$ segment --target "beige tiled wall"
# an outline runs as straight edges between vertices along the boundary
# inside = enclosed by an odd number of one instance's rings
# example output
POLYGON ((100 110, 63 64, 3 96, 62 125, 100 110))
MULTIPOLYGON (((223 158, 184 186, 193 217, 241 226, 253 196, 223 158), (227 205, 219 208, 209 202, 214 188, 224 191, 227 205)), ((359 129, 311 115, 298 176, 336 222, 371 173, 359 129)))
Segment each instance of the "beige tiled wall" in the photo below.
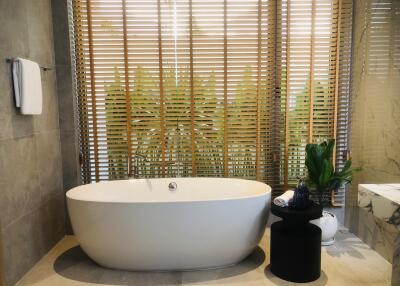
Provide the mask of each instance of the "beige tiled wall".
POLYGON ((400 7, 400 1, 393 0, 393 4, 383 7, 391 9, 382 9, 380 17, 389 21, 385 29, 373 29, 374 20, 367 16, 365 11, 371 7, 375 7, 386 1, 368 0, 355 0, 354 5, 354 31, 353 44, 352 103, 351 124, 350 145, 354 166, 363 168, 356 175, 351 188, 346 197, 347 203, 345 223, 356 234, 359 229, 359 213, 357 205, 358 192, 357 187, 359 183, 400 183, 400 32, 400 19, 399 15, 400 7))

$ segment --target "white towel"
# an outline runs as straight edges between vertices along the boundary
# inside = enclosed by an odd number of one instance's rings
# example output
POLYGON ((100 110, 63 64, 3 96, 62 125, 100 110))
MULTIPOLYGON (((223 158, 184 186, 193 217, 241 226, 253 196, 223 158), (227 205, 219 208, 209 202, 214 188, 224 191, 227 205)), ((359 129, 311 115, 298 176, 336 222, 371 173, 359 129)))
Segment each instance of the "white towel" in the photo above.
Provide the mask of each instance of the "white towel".
POLYGON ((288 190, 283 194, 279 196, 274 199, 274 204, 281 207, 288 207, 289 203, 292 199, 294 195, 294 191, 292 190, 288 190))
POLYGON ((16 104, 17 107, 20 107, 21 114, 41 114, 42 110, 42 90, 40 68, 38 64, 32 61, 20 58, 16 58, 13 62, 13 80, 16 104))

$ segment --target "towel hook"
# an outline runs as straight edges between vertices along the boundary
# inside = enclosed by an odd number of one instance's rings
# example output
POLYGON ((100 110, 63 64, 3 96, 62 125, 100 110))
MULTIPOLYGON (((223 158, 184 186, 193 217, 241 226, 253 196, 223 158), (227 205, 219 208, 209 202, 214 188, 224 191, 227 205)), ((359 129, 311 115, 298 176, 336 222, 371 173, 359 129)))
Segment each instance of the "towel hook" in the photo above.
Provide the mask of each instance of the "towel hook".
MULTIPOLYGON (((40 67, 43 71, 47 71, 53 69, 49 67, 40 66, 40 67)), ((6 58, 6 62, 8 63, 12 63, 13 61, 14 60, 10 58, 6 58)))

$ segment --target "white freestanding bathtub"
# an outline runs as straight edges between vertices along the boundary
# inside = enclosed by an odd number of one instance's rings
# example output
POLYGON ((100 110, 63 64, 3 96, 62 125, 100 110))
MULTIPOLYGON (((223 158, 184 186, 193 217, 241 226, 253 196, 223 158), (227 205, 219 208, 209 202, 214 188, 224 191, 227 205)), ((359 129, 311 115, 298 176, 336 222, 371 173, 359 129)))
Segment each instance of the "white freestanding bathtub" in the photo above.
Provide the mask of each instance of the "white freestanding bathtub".
POLYGON ((111 268, 130 270, 183 270, 221 267, 235 264, 249 255, 258 244, 264 232, 271 201, 271 190, 269 186, 260 182, 238 179, 212 178, 164 178, 160 179, 137 179, 103 182, 79 186, 67 192, 67 203, 72 226, 77 239, 87 255, 100 265, 111 268), (176 181, 177 189, 170 192, 168 184, 176 181))

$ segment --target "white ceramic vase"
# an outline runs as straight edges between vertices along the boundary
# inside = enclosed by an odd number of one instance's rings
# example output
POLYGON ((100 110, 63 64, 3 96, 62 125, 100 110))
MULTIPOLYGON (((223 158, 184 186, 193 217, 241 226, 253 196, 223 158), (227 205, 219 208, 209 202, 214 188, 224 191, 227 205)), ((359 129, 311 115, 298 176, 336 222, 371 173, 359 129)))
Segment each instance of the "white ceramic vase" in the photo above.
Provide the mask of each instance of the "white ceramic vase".
POLYGON ((310 222, 320 227, 322 232, 321 245, 325 246, 332 245, 335 241, 335 235, 337 231, 338 227, 338 222, 335 214, 331 213, 327 211, 323 211, 322 216, 321 218, 314 220, 310 222))

